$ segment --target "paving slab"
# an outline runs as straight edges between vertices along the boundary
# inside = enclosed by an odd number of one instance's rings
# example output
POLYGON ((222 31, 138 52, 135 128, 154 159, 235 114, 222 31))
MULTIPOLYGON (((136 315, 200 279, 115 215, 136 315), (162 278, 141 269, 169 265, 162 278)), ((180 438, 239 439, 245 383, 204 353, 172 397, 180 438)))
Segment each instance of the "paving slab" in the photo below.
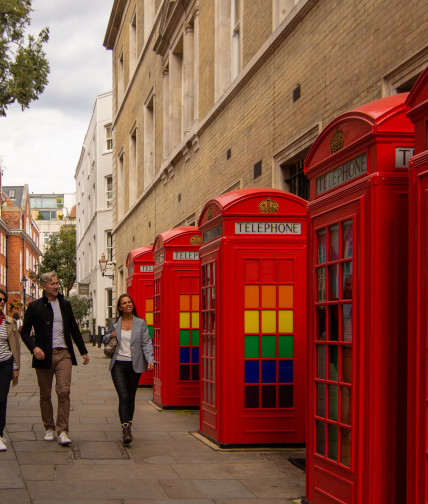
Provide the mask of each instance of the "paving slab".
POLYGON ((46 443, 43 439, 45 433, 40 416, 37 383, 28 352, 23 348, 20 384, 15 388, 8 404, 6 434, 9 450, 0 454, 0 503, 15 504, 290 504, 304 494, 305 473, 289 462, 288 457, 304 458, 304 448, 246 448, 222 449, 197 434, 199 426, 199 412, 194 410, 163 410, 152 405, 152 388, 139 388, 133 426, 133 443, 125 449, 121 443, 121 429, 118 414, 118 400, 108 370, 108 362, 101 349, 89 347, 90 365, 73 368, 70 423, 70 436, 74 444, 71 448, 60 446, 56 440, 46 443))

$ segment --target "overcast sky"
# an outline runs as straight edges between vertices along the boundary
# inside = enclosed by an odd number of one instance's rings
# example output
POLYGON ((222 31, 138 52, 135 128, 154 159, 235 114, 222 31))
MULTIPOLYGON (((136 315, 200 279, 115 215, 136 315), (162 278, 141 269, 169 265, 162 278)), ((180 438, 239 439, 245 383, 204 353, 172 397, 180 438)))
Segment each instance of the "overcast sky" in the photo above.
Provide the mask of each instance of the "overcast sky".
POLYGON ((114 0, 33 0, 32 22, 27 32, 37 34, 43 26, 49 26, 50 38, 45 50, 51 67, 49 83, 41 97, 23 112, 17 104, 9 107, 6 118, 0 117, 0 156, 4 170, 2 181, 4 186, 28 184, 30 193, 75 193, 74 174, 93 109, 96 96, 112 90, 111 53, 103 47, 104 36, 114 0))

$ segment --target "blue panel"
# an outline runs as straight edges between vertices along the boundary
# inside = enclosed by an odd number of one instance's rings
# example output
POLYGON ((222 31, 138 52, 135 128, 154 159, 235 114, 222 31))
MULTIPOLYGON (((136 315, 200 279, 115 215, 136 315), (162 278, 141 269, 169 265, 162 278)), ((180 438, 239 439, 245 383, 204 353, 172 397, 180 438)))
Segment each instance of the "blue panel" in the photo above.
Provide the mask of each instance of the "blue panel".
POLYGON ((276 371, 276 361, 265 360, 263 361, 262 362, 262 383, 275 383, 277 382, 276 371))
POLYGON ((257 361, 245 361, 245 383, 259 383, 259 362, 257 361))
POLYGON ((279 383, 293 383, 293 360, 280 360, 279 363, 279 383))
POLYGON ((192 363, 199 363, 199 347, 192 347, 192 363))
POLYGON ((190 363, 190 348, 188 347, 180 347, 180 363, 190 363))

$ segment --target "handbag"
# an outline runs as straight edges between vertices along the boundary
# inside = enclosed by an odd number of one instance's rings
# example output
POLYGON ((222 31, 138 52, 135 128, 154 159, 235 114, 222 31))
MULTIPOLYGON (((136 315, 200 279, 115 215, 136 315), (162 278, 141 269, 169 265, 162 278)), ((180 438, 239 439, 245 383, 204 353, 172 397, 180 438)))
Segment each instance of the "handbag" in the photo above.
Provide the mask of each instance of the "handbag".
POLYGON ((105 356, 111 358, 113 355, 115 351, 117 344, 117 338, 114 336, 115 337, 111 337, 109 341, 105 346, 104 348, 104 352, 105 356))

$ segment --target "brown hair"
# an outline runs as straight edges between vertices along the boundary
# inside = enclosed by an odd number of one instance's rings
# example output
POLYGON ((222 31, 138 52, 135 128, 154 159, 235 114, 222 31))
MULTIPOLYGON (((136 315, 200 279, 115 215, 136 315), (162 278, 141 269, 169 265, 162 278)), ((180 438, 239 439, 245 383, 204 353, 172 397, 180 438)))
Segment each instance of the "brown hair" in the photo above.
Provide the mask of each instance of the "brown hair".
POLYGON ((120 304, 122 300, 122 299, 126 297, 130 299, 133 305, 133 309, 132 313, 137 317, 138 316, 137 313, 136 309, 135 304, 132 299, 131 296, 125 293, 121 295, 120 295, 117 302, 117 307, 116 322, 118 321, 119 317, 123 315, 122 311, 120 308, 120 304))

